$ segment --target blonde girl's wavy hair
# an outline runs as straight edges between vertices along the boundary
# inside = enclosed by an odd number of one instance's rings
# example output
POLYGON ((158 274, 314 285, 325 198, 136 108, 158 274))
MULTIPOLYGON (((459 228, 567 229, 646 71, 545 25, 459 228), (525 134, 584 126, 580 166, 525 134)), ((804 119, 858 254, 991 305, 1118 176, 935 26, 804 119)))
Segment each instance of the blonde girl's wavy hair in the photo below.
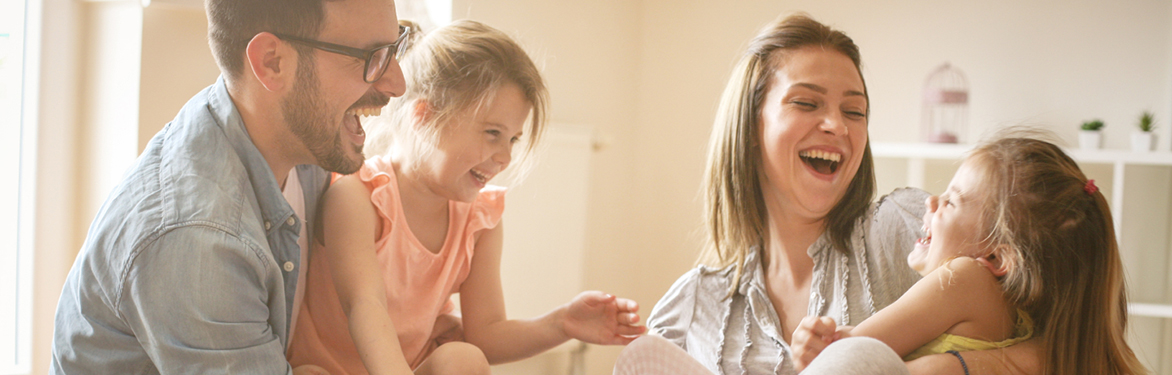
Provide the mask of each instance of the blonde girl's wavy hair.
POLYGON ((982 219, 989 231, 986 241, 1001 249, 1002 261, 1011 265, 1001 282, 1007 302, 1027 312, 1036 323, 1036 331, 1044 344, 1044 374, 1140 374, 1147 373, 1125 341, 1127 313, 1124 276, 1108 203, 1102 193, 1088 186, 1088 180, 1074 161, 1055 145, 1044 141, 1019 136, 1001 138, 977 147, 967 159, 983 177, 982 188, 987 208, 982 219))
MULTIPOLYGON (((451 126, 460 126, 460 119, 492 105, 491 101, 498 89, 508 84, 515 84, 532 107, 530 118, 523 130, 522 153, 515 159, 521 161, 520 166, 512 169, 514 179, 519 180, 531 160, 528 156, 534 151, 545 129, 548 95, 541 73, 523 48, 505 33, 479 22, 468 20, 459 20, 428 33, 417 32, 407 37, 409 45, 400 63, 406 81, 407 91, 400 97, 391 99, 383 114, 368 123, 368 138, 365 146, 372 154, 409 153, 416 159, 426 158, 436 147, 445 128, 451 126), (422 126, 416 126, 416 106, 424 104, 428 113, 422 126)), ((400 21, 404 25, 418 31, 419 25, 409 21, 400 21)))
MULTIPOLYGON (((709 143, 706 171, 703 185, 708 228, 708 242, 697 263, 720 268, 736 265, 736 281, 731 285, 738 285, 745 258, 749 251, 759 251, 765 240, 767 216, 762 190, 759 121, 764 98, 769 88, 770 77, 782 66, 788 53, 809 46, 818 46, 841 53, 851 59, 862 81, 861 57, 857 46, 850 37, 803 14, 795 14, 768 25, 750 42, 748 49, 736 66, 721 98, 709 143)), ((839 251, 846 252, 854 225, 864 215, 874 196, 875 185, 873 161, 868 140, 861 163, 844 196, 828 213, 825 228, 834 247, 839 251)), ((869 118, 869 97, 867 112, 869 118)))

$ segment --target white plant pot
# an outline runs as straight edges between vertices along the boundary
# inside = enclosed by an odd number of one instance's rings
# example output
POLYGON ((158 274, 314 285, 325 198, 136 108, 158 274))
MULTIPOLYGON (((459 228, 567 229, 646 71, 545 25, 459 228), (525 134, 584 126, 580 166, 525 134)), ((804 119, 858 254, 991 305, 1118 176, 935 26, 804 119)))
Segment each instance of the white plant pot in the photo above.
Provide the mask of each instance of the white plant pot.
POLYGON ((1101 131, 1079 130, 1079 144, 1081 149, 1086 150, 1097 150, 1101 148, 1102 140, 1102 135, 1101 131))
POLYGON ((1131 147, 1134 152, 1150 152, 1154 150, 1156 145, 1156 136, 1152 132, 1133 132, 1131 135, 1131 147))

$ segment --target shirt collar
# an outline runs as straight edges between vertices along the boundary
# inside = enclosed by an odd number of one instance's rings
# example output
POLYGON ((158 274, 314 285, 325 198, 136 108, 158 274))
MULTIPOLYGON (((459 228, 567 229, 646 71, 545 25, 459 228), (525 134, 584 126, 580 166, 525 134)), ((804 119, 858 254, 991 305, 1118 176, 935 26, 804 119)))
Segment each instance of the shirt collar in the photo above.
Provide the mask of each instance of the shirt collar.
POLYGON ((266 232, 276 229, 293 214, 293 210, 284 198, 274 174, 269 165, 252 141, 244 125, 242 118, 228 92, 224 78, 221 75, 211 89, 208 98, 209 110, 228 139, 234 150, 241 159, 247 172, 259 205, 263 219, 266 223, 266 232))

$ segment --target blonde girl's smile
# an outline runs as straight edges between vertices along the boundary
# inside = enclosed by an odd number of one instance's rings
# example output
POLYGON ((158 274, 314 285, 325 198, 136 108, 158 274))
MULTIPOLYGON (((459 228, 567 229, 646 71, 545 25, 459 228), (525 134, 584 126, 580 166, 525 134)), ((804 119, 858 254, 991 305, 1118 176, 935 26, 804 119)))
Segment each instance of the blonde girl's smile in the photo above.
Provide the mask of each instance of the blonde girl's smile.
POLYGON ((492 179, 509 166, 512 160, 512 149, 522 136, 523 127, 532 107, 516 84, 505 83, 488 96, 479 110, 470 110, 467 115, 455 117, 457 122, 446 127, 441 136, 441 141, 434 155, 418 162, 428 165, 426 169, 432 171, 428 185, 433 193, 451 200, 469 202, 474 201, 478 194, 492 179))
POLYGON ((955 257, 966 257, 979 258, 989 254, 990 249, 985 240, 985 229, 981 224, 981 213, 986 207, 983 195, 976 193, 976 187, 980 186, 981 176, 973 163, 966 161, 958 170, 945 193, 939 196, 929 197, 926 202, 927 209, 925 213, 925 236, 917 241, 913 250, 908 256, 908 265, 924 276, 955 257))

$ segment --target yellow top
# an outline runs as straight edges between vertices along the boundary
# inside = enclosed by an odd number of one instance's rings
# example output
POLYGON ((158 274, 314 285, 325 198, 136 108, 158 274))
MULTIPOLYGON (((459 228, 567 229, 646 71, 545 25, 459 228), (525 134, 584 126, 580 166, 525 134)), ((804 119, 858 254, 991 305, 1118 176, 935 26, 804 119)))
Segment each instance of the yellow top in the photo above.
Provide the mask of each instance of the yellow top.
POLYGON ((1032 337, 1034 329, 1034 323, 1027 313, 1018 309, 1018 320, 1014 330, 1014 334, 1012 338, 997 342, 990 342, 946 333, 942 334, 903 358, 904 361, 910 361, 923 356, 944 353, 950 350, 961 352, 965 351, 994 349, 1007 347, 1024 341, 1032 337))

